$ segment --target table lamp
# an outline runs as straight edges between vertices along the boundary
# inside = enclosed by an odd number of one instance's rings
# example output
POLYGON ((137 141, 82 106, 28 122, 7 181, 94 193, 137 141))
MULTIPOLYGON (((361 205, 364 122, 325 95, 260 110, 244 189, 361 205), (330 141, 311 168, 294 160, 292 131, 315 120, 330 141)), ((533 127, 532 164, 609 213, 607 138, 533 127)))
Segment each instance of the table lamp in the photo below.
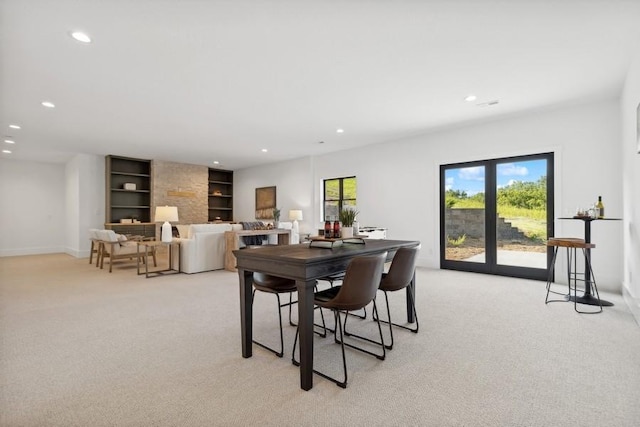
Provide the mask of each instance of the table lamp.
POLYGON ((157 206, 155 213, 155 222, 164 222, 162 226, 161 241, 165 243, 170 243, 172 240, 172 227, 169 221, 178 221, 178 212, 177 207, 173 206, 157 206))
POLYGON ((294 233, 298 233, 299 231, 299 226, 298 221, 304 220, 303 219, 303 214, 302 210, 290 210, 289 213, 289 219, 293 221, 292 228, 292 229, 294 233))

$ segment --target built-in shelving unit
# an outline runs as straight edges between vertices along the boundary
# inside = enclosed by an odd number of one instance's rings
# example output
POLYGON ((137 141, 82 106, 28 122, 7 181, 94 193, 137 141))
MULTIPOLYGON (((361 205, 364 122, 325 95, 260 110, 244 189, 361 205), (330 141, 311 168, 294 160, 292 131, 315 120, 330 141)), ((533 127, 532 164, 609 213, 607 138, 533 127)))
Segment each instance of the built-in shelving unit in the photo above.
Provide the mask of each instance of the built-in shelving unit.
POLYGON ((120 223, 122 219, 130 219, 146 223, 151 222, 151 160, 146 160, 106 155, 106 195, 105 224, 120 223))
POLYGON ((210 168, 208 180, 208 222, 229 222, 233 221, 233 171, 210 168))

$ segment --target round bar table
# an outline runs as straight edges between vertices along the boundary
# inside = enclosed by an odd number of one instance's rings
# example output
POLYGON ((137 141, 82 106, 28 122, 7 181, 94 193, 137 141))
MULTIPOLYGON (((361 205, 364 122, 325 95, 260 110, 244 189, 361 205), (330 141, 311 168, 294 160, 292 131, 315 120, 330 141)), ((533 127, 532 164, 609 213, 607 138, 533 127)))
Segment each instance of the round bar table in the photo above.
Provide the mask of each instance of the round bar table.
MULTIPOLYGON (((591 223, 594 221, 620 221, 622 218, 593 218, 586 216, 579 216, 574 217, 560 217, 559 220, 580 220, 584 222, 584 239, 586 243, 591 243, 591 223)), ((568 300, 584 304, 593 305, 600 305, 600 303, 604 306, 613 306, 614 304, 608 301, 596 298, 592 295, 591 286, 585 286, 585 291, 583 295, 575 297, 570 295, 568 300)), ((586 257, 591 258, 590 249, 586 249, 585 260, 585 273, 584 271, 585 284, 591 282, 591 274, 589 270, 586 266, 586 257)))

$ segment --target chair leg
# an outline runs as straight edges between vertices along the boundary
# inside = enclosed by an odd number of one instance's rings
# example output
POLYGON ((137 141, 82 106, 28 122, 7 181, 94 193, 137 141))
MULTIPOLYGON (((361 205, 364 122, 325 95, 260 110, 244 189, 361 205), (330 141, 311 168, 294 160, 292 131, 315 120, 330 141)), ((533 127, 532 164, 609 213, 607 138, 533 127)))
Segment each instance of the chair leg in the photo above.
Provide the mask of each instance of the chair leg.
MULTIPOLYGON (((341 321, 340 316, 338 311, 334 311, 334 313, 337 318, 338 327, 340 334, 341 351, 343 364, 343 371, 344 379, 341 381, 326 374, 318 370, 314 369, 313 370, 314 373, 324 378, 333 382, 338 386, 342 388, 346 388, 348 379, 347 374, 346 357, 343 330, 341 321)), ((299 366, 299 362, 295 358, 295 350, 297 345, 297 341, 299 333, 299 328, 297 328, 294 343, 292 355, 292 362, 295 366, 299 366)))
MULTIPOLYGON (((279 294, 275 293, 276 299, 277 297, 278 308, 280 339, 280 351, 275 350, 259 342, 254 339, 253 342, 258 345, 269 351, 273 352, 277 357, 283 357, 284 343, 283 337, 282 318, 280 299, 279 294)), ((256 290, 254 289, 252 293, 252 306, 255 295, 256 290)))
POLYGON ((554 274, 555 270, 555 265, 559 249, 557 246, 555 246, 549 270, 546 288, 547 291, 545 299, 545 304, 552 302, 567 302, 571 294, 571 265, 573 257, 570 248, 566 248, 567 250, 567 282, 568 290, 567 294, 551 290, 551 286, 553 283, 552 278, 554 274), (566 298, 560 299, 555 299, 549 300, 549 294, 551 293, 558 295, 562 295, 566 298))
POLYGON ((592 287, 598 300, 599 306, 599 311, 581 311, 577 309, 577 285, 574 294, 574 310, 579 313, 586 314, 597 314, 602 312, 603 310, 602 304, 599 295, 594 274, 591 263, 590 257, 584 248, 582 249, 583 255, 585 258, 586 263, 591 275, 591 279, 589 282, 585 281, 585 292, 587 286, 592 287))
POLYGON ((392 322, 391 317, 387 291, 383 291, 385 298, 387 312, 388 316, 388 320, 379 319, 380 323, 384 323, 389 325, 390 335, 391 341, 390 345, 385 345, 386 348, 391 350, 393 347, 394 339, 393 337, 392 326, 394 326, 410 331, 414 333, 418 333, 419 329, 419 324, 415 302, 411 293, 412 292, 408 292, 409 300, 414 312, 416 321, 416 327, 414 328, 392 322))
POLYGON ((93 256, 95 245, 95 243, 92 239, 91 243, 90 254, 89 264, 91 265, 92 263, 93 256))
MULTIPOLYGON (((345 314, 344 331, 344 335, 356 338, 376 345, 380 345, 382 349, 382 354, 377 354, 375 353, 349 343, 344 343, 344 345, 367 354, 374 356, 380 360, 384 360, 386 356, 384 340, 380 328, 380 342, 366 337, 351 333, 346 332, 346 326, 348 315, 349 313, 345 314)), ((373 301, 374 306, 373 313, 374 320, 377 322, 379 329, 380 327, 380 322, 377 310, 377 307, 375 299, 373 301)), ((336 342, 340 342, 336 338, 336 342)), ((338 314, 338 321, 340 320, 338 314)), ((342 324, 340 324, 340 325, 342 329, 342 324)))

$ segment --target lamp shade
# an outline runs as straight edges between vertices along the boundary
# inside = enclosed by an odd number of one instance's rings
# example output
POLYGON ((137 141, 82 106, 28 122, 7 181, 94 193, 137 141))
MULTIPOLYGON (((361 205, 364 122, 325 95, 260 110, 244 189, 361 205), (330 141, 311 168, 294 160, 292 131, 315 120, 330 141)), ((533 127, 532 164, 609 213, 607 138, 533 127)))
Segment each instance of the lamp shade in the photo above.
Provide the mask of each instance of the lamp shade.
POLYGON ((155 213, 155 222, 164 222, 161 229, 162 230, 161 237, 162 242, 168 243, 172 241, 172 229, 171 225, 168 221, 178 221, 178 212, 177 207, 173 206, 163 206, 165 207, 157 206, 155 213))
POLYGON ((179 221, 177 207, 173 206, 157 206, 155 213, 155 222, 175 221, 179 221))
POLYGON ((293 221, 299 221, 303 220, 303 214, 302 210, 290 210, 289 213, 289 219, 293 221))

